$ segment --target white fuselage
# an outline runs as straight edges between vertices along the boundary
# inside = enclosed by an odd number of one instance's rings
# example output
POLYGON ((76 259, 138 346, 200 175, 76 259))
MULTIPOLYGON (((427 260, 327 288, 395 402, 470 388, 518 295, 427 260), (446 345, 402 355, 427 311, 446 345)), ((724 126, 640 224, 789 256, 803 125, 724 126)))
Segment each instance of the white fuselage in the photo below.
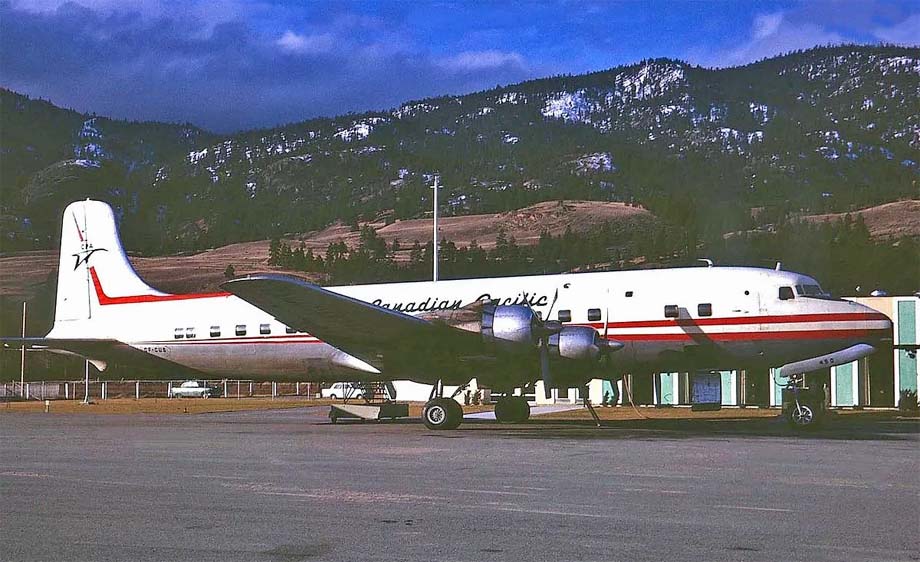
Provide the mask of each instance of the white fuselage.
MULTIPOLYGON (((801 287, 818 285, 814 280, 796 273, 754 268, 700 267, 692 268, 587 273, 330 287, 332 291, 383 307, 413 314, 465 306, 485 298, 497 299, 499 305, 528 304, 545 318, 566 320, 565 325, 589 325, 625 346, 613 356, 612 371, 601 376, 679 368, 696 349, 715 352, 710 368, 739 368, 747 366, 773 366, 836 351, 857 343, 871 343, 885 337, 890 325, 882 314, 856 303, 804 296, 801 287), (800 288, 793 299, 779 299, 780 287, 800 288), (665 308, 677 307, 677 318, 666 316, 665 308)), ((323 379, 393 378, 399 375, 345 367, 339 350, 305 333, 293 333, 267 313, 228 293, 185 295, 119 293, 116 287, 107 287, 105 276, 90 266, 89 305, 93 337, 116 339, 149 353, 218 377, 270 377, 302 380, 323 379)), ((86 320, 58 321, 48 338, 86 337, 86 320)), ((374 330, 374 326, 354 325, 355 331, 374 330)))

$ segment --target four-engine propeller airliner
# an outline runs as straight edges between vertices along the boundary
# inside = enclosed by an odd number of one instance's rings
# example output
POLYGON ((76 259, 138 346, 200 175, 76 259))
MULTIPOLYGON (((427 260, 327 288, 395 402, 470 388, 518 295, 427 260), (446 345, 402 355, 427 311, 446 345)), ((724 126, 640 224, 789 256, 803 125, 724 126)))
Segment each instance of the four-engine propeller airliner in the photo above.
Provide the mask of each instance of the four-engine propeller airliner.
MULTIPOLYGON (((272 274, 251 275, 224 283, 225 292, 198 294, 166 294, 150 287, 135 272, 123 251, 112 209, 105 203, 88 200, 72 203, 64 210, 54 326, 44 338, 2 338, 6 344, 83 356, 101 370, 110 362, 157 367, 170 376, 185 372, 212 377, 261 377, 278 380, 409 380, 436 385, 463 385, 475 377, 480 384, 503 392, 542 379, 546 388, 579 386, 594 378, 617 378, 623 374, 683 370, 782 366, 782 374, 797 374, 869 355, 891 332, 889 318, 861 304, 828 298, 813 278, 786 271, 739 267, 706 267, 548 275, 330 287, 323 288, 294 277, 272 274)), ((422 412, 428 428, 456 428, 463 416, 457 401, 434 394, 422 412)), ((527 419, 530 410, 523 398, 507 396, 495 406, 498 421, 527 419)))

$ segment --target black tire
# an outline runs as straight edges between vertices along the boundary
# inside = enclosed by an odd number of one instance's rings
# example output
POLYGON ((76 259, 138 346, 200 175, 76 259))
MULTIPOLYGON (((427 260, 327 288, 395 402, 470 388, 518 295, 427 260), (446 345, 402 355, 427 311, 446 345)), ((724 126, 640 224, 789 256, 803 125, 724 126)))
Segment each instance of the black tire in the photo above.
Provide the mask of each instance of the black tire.
POLYGON ((422 413, 422 418, 425 425, 428 429, 436 430, 449 429, 456 429, 460 424, 462 420, 462 409, 454 400, 439 398, 430 401, 426 403, 422 413))
POLYGON ((530 416, 530 406, 523 397, 519 397, 514 400, 515 406, 514 417, 513 421, 516 423, 526 422, 530 416))
POLYGON ((495 416, 497 421, 501 423, 520 423, 528 420, 530 415, 530 406, 523 397, 513 396, 503 398, 498 401, 495 407, 495 416))

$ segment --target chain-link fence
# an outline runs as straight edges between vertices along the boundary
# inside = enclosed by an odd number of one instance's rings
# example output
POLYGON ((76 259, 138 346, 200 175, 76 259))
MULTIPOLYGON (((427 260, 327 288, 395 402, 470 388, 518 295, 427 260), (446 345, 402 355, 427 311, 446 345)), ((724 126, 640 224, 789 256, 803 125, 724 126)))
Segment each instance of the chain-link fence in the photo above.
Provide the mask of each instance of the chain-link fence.
MULTIPOLYGON (((322 384, 313 382, 264 382, 248 380, 225 380, 198 380, 199 387, 207 387, 209 397, 239 398, 262 397, 283 397, 296 396, 312 398, 319 395, 322 384)), ((89 398, 96 400, 134 398, 173 398, 172 388, 178 388, 185 381, 141 380, 108 381, 90 380, 89 385, 89 398)), ((53 381, 27 382, 22 386, 19 381, 0 383, 0 400, 20 399, 39 400, 81 399, 87 395, 85 381, 53 381)))

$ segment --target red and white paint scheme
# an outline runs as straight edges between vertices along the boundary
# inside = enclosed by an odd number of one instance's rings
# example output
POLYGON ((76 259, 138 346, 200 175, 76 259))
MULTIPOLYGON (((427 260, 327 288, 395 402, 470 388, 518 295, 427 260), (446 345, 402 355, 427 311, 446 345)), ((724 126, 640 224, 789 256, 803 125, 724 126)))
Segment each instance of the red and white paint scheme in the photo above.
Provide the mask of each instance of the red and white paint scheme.
POLYGON ((303 281, 276 275, 251 276, 226 283, 229 292, 177 295, 163 293, 147 285, 134 271, 121 245, 113 212, 106 203, 88 200, 69 204, 63 215, 55 323, 48 336, 26 342, 35 347, 79 354, 103 369, 107 362, 121 360, 158 366, 174 377, 180 367, 211 376, 309 380, 411 379, 418 382, 462 384, 475 376, 481 385, 502 389, 529 384, 544 374, 544 382, 569 385, 595 378, 615 378, 623 374, 675 370, 785 366, 785 372, 802 372, 870 354, 891 332, 891 322, 882 314, 860 304, 827 298, 813 278, 788 271, 738 267, 704 267, 510 277, 317 288, 303 281), (494 305, 472 331, 438 319, 486 302, 494 305), (585 327, 595 330, 601 342, 584 340, 585 327), (557 375, 546 381, 549 361, 557 375), (505 347, 499 339, 518 344, 505 347), (547 348, 547 357, 535 350, 547 348))

